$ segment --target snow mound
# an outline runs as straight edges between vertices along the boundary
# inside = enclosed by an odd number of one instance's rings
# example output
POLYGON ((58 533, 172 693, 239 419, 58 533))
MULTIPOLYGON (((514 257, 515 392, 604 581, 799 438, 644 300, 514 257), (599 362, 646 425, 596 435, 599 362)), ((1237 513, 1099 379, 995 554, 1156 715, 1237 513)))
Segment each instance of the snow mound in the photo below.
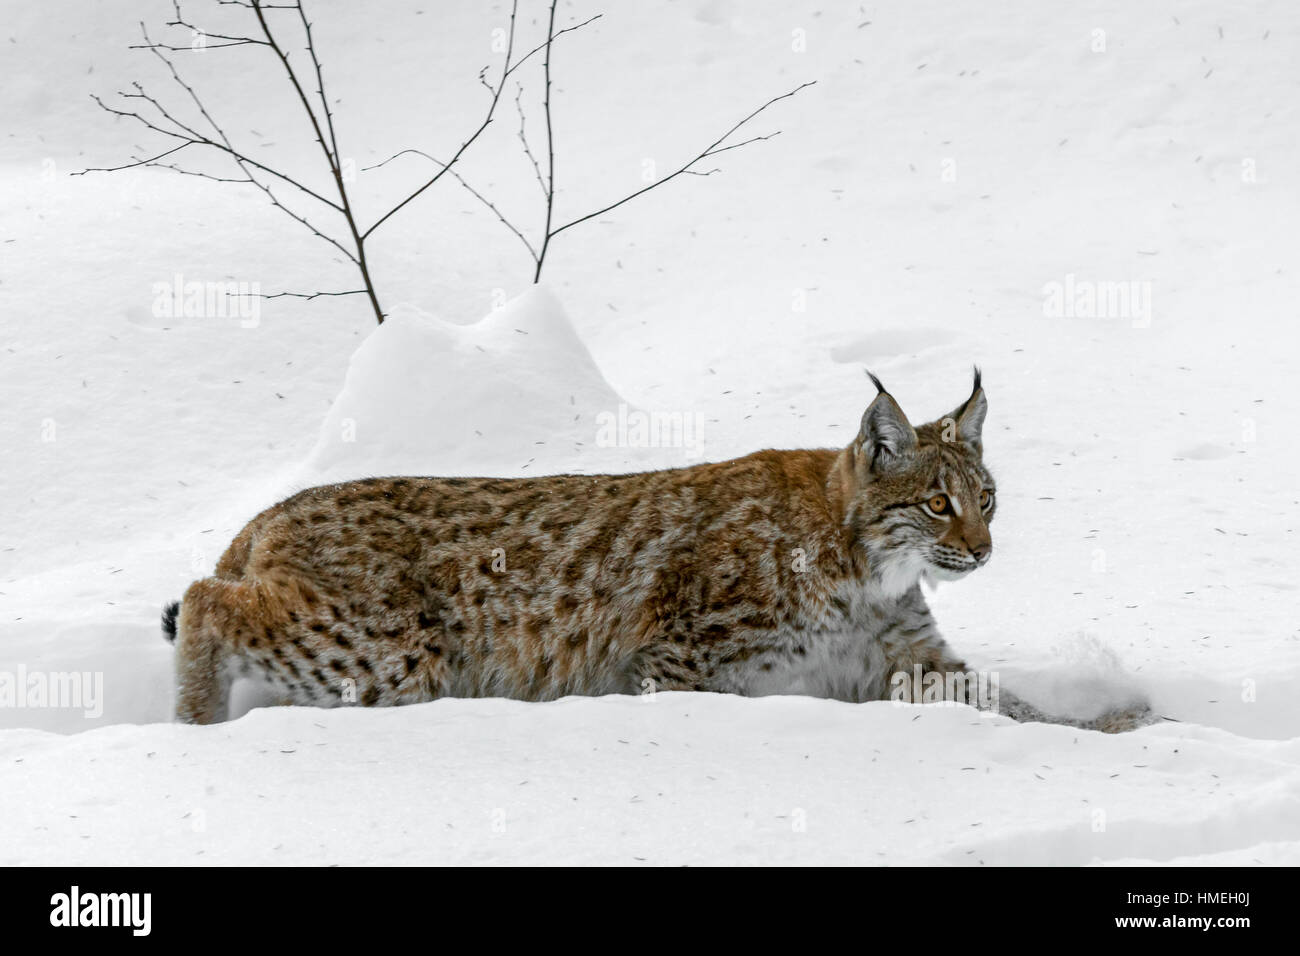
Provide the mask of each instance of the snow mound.
POLYGON ((599 417, 627 405, 606 380, 553 294, 536 286, 471 325, 455 325, 412 306, 399 306, 369 335, 351 358, 343 389, 331 407, 306 466, 313 483, 387 474, 536 474, 574 468, 575 459, 597 439, 599 417))

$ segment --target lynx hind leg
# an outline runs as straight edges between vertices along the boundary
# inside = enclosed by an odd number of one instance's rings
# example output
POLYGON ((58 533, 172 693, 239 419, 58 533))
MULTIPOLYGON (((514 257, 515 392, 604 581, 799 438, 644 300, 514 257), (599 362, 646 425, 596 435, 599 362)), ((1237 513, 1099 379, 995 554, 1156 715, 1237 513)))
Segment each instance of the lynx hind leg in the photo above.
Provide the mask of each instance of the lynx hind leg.
POLYGON ((228 663, 231 653, 227 637, 237 625, 238 614, 237 591, 242 585, 209 577, 193 584, 184 595, 178 621, 174 663, 177 682, 176 719, 183 723, 206 724, 220 722, 227 718, 231 678, 228 663))

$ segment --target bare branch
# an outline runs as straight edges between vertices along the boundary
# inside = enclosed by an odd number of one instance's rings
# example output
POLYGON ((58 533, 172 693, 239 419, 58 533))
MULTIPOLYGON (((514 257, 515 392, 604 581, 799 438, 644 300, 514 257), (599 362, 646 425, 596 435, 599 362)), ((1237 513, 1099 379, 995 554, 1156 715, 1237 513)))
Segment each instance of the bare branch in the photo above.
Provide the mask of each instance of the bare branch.
POLYGON ((301 298, 305 300, 311 300, 321 297, 334 297, 356 295, 367 295, 369 290, 365 289, 342 291, 322 291, 313 293, 281 292, 273 294, 247 293, 226 293, 233 297, 257 297, 267 299, 274 299, 284 297, 290 297, 301 298))
POLYGON ((77 174, 108 172, 140 167, 158 168, 219 182, 249 184, 262 192, 271 204, 313 234, 332 245, 359 269, 366 288, 337 293, 282 293, 307 298, 325 295, 367 294, 378 322, 382 323, 383 315, 367 265, 364 238, 360 234, 342 172, 341 152, 310 21, 301 0, 290 3, 267 3, 260 0, 217 0, 218 5, 237 6, 251 11, 260 26, 262 37, 206 32, 184 17, 179 0, 172 0, 173 18, 164 22, 167 27, 188 29, 204 38, 203 49, 246 45, 266 47, 275 54, 305 113, 325 158, 338 195, 337 201, 311 188, 295 176, 266 165, 236 148, 193 86, 183 78, 169 54, 198 48, 154 41, 143 22, 140 26, 143 42, 131 48, 147 50, 162 62, 175 84, 183 90, 206 125, 206 132, 183 120, 137 82, 119 95, 126 100, 138 100, 147 105, 139 109, 118 109, 93 96, 99 107, 116 117, 129 117, 149 129, 177 142, 174 147, 144 158, 133 154, 131 161, 118 166, 86 169, 77 174), (305 48, 314 76, 319 106, 315 106, 298 72, 265 15, 270 10, 294 11, 301 26, 305 48), (330 236, 309 219, 287 204, 272 185, 275 180, 343 215, 351 237, 351 247, 330 236), (162 161, 190 146, 207 146, 230 157, 243 175, 237 179, 162 161), (264 174, 272 181, 264 181, 258 174, 264 174))
POLYGON ((351 235, 355 253, 349 253, 349 257, 359 269, 378 323, 382 324, 384 317, 370 273, 365 250, 365 236, 360 231, 342 173, 342 162, 327 96, 324 89, 323 73, 311 30, 311 26, 301 0, 296 0, 292 7, 296 8, 304 31, 306 52, 313 68, 317 82, 317 91, 324 113, 329 139, 327 143, 318 117, 286 53, 277 40, 264 14, 263 5, 257 0, 249 0, 268 44, 278 57, 309 119, 317 141, 324 154, 334 179, 339 197, 338 205, 351 235))
MULTIPOLYGON (((321 147, 332 170, 337 174, 338 159, 326 142, 319 121, 295 70, 289 62, 289 58, 276 39, 264 15, 264 6, 256 0, 250 0, 253 9, 266 39, 267 43, 279 59, 296 94, 309 119, 317 142, 321 147)), ((309 31, 307 37, 307 49, 319 77, 319 64, 316 58, 309 31)), ((302 10, 301 1, 291 5, 297 8, 305 23, 305 14, 302 10)))
POLYGON ((339 153, 337 139, 334 127, 333 118, 324 89, 324 84, 321 64, 315 54, 315 48, 311 30, 311 25, 307 18, 302 4, 298 2, 297 7, 306 37, 307 46, 315 72, 317 80, 317 90, 325 115, 327 128, 330 138, 330 148, 333 153, 336 165, 341 164, 341 158, 339 153))
POLYGON ((597 14, 585 20, 550 34, 550 38, 532 49, 508 69, 507 74, 512 74, 535 54, 548 48, 554 40, 563 35, 578 30, 603 17, 603 14, 597 14))
MULTIPOLYGON (((128 98, 140 98, 150 103, 161 115, 180 129, 194 142, 214 147, 231 155, 241 167, 251 166, 278 178, 306 194, 340 212, 344 211, 342 205, 329 199, 306 186, 297 179, 259 162, 236 150, 222 128, 211 115, 194 88, 182 78, 171 59, 153 45, 147 47, 167 68, 174 82, 186 92, 203 118, 220 140, 215 140, 199 133, 173 116, 156 98, 146 94, 138 82, 133 84, 138 93, 121 95, 128 98)), ((141 22, 140 27, 146 41, 150 41, 146 26, 141 22)), ((253 176, 244 169, 250 180, 253 176)))
POLYGON ((542 240, 535 264, 534 283, 539 281, 545 258, 554 234, 552 227, 555 193, 555 157, 551 105, 551 62, 552 42, 554 38, 554 22, 559 0, 552 0, 549 12, 547 32, 546 53, 544 61, 544 115, 548 162, 545 187, 545 222, 542 240))
POLYGON ((816 81, 805 83, 786 93, 772 98, 748 114, 681 167, 638 190, 592 212, 556 226, 554 222, 556 191, 554 128, 552 118, 552 51, 554 39, 568 30, 555 31, 554 26, 559 0, 550 0, 543 66, 544 81, 543 106, 546 143, 546 173, 542 174, 541 165, 533 154, 526 133, 526 122, 522 102, 522 86, 516 97, 516 107, 520 116, 519 137, 543 191, 545 204, 545 222, 540 245, 534 257, 535 264, 534 283, 539 281, 550 246, 555 237, 574 226, 604 214, 680 176, 689 175, 706 177, 718 172, 717 168, 698 170, 694 168, 706 158, 775 137, 780 131, 751 137, 740 142, 728 143, 729 139, 750 121, 778 102, 793 96, 816 81))
POLYGON ((161 163, 149 163, 147 167, 170 170, 179 174, 203 178, 213 181, 241 184, 248 184, 256 181, 246 177, 235 178, 231 177, 223 177, 201 171, 187 170, 175 164, 161 163))
MULTIPOLYGON (((490 105, 482 122, 462 144, 447 164, 442 166, 432 177, 391 208, 362 233, 362 239, 367 237, 386 221, 438 181, 459 159, 474 141, 478 138, 491 122, 511 68, 511 60, 515 37, 518 0, 513 0, 511 10, 505 62, 499 84, 492 90, 490 105)), ((480 81, 487 85, 484 79, 486 69, 479 74, 480 81)))
POLYGON ((269 186, 250 176, 249 181, 263 192, 274 206, 278 208, 292 219, 298 222, 315 235, 334 246, 356 265, 360 266, 358 255, 333 238, 322 232, 306 218, 296 213, 283 203, 269 186))
POLYGON ((753 137, 738 143, 732 144, 707 151, 701 156, 714 156, 726 151, 742 147, 755 142, 767 141, 781 134, 779 130, 772 133, 753 137))
MULTIPOLYGON (((340 212, 339 204, 318 193, 291 176, 251 158, 226 144, 194 132, 176 132, 160 126, 138 112, 119 110, 105 104, 99 97, 92 94, 92 99, 109 114, 135 119, 151 130, 170 137, 185 140, 184 145, 199 145, 211 147, 231 156, 241 168, 249 166, 273 176, 296 188, 305 194, 340 212)), ((141 98, 154 105, 170 121, 184 129, 188 129, 163 109, 154 98, 142 93, 120 93, 125 98, 141 98)), ((122 166, 103 168, 90 168, 81 172, 102 171, 115 171, 132 167, 139 164, 133 163, 122 166)))
POLYGON ((816 81, 809 81, 786 93, 771 99, 742 119, 700 153, 684 165, 673 172, 615 202, 566 223, 553 230, 552 237, 574 226, 608 212, 653 189, 683 174, 708 175, 718 170, 700 174, 691 168, 706 158, 756 142, 769 140, 780 132, 753 137, 745 141, 725 146, 721 144, 751 120, 777 102, 792 97, 805 88, 815 85, 816 81))
MULTIPOLYGON (((230 42, 215 44, 204 43, 202 49, 214 49, 231 46, 246 45, 266 45, 264 41, 249 37, 211 33, 185 20, 182 13, 179 0, 173 0, 174 19, 166 22, 166 26, 177 26, 185 28, 200 35, 206 39, 210 37, 216 39, 230 42)), ((166 46, 163 48, 174 51, 197 51, 192 44, 190 47, 166 46)))
MULTIPOLYGON (((204 43, 202 47, 196 49, 193 45, 189 46, 180 46, 158 42, 129 45, 127 49, 156 49, 174 52, 195 52, 254 44, 266 45, 261 41, 249 38, 243 38, 235 41, 211 44, 204 43)), ((167 25, 179 25, 174 22, 167 25)))
POLYGON ((457 171, 448 169, 446 164, 421 150, 406 149, 379 163, 369 167, 364 167, 363 172, 381 167, 401 156, 409 154, 421 156, 440 166, 454 178, 472 195, 490 210, 524 245, 535 263, 538 255, 532 244, 522 232, 508 220, 495 204, 477 190, 457 171))
POLYGON ((541 171, 540 165, 531 150, 526 133, 526 119, 522 102, 523 87, 520 83, 516 97, 516 105, 520 121, 519 138, 523 146, 524 151, 534 170, 537 181, 545 197, 547 193, 547 187, 541 171))
POLYGON ((156 161, 194 144, 190 142, 184 142, 179 145, 155 156, 114 167, 94 168, 89 168, 71 173, 70 175, 84 175, 89 172, 111 172, 143 166, 156 165, 156 161))
POLYGON ((388 211, 362 233, 362 239, 366 238, 388 219, 433 185, 454 166, 469 147, 475 142, 491 123, 508 79, 517 70, 535 54, 543 50, 548 51, 554 39, 561 35, 576 31, 602 17, 601 13, 548 36, 547 41, 539 45, 517 60, 512 62, 515 35, 518 1, 514 0, 512 4, 505 62, 500 79, 495 88, 489 85, 484 78, 487 69, 480 73, 480 82, 490 90, 491 98, 487 112, 482 122, 460 146, 445 165, 429 179, 388 211))

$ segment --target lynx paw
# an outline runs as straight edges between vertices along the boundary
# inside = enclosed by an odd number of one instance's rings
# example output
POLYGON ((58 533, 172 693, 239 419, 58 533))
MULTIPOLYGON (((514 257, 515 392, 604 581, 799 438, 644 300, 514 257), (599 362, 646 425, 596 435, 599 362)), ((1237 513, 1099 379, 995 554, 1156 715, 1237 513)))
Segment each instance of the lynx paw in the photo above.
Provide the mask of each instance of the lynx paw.
POLYGON ((1086 724, 1087 729, 1091 729, 1106 733, 1123 733, 1158 722, 1160 718, 1153 714, 1149 705, 1144 703, 1128 708, 1109 712, 1086 724))

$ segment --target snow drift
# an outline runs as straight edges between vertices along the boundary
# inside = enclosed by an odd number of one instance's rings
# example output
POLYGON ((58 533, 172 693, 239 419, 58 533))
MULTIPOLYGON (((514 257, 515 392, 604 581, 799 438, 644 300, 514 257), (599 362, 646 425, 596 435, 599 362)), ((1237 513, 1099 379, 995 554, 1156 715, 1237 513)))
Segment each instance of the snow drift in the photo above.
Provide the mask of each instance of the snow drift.
POLYGON ((537 286, 468 326, 449 323, 408 304, 396 308, 351 357, 345 382, 323 423, 317 445, 307 460, 308 473, 320 482, 380 474, 498 474, 528 471, 543 473, 595 443, 598 415, 627 404, 606 381, 553 295, 537 286))

